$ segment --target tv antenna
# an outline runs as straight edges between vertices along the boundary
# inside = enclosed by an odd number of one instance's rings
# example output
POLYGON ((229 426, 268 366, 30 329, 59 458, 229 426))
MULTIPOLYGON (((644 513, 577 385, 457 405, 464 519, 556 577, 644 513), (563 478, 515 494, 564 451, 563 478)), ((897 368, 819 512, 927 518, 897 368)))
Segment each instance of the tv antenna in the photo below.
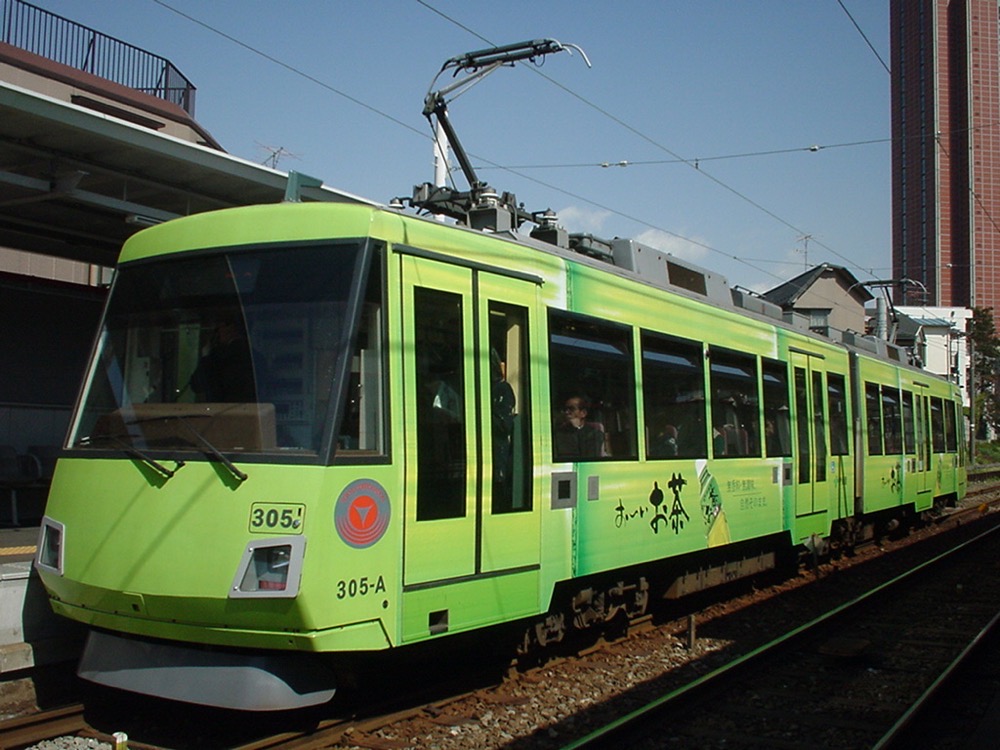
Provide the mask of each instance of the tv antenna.
POLYGON ((269 156, 261 163, 273 169, 277 169, 277 165, 281 158, 286 156, 291 158, 298 159, 298 155, 295 154, 281 146, 277 147, 268 146, 259 142, 255 142, 258 147, 268 152, 269 156))
MULTIPOLYGON (((802 243, 803 247, 802 252, 804 259, 804 267, 807 271, 809 267, 808 258, 808 251, 809 241, 813 239, 813 235, 809 234, 804 234, 798 238, 798 242, 802 243)), ((795 252, 799 252, 798 248, 795 248, 795 252)))

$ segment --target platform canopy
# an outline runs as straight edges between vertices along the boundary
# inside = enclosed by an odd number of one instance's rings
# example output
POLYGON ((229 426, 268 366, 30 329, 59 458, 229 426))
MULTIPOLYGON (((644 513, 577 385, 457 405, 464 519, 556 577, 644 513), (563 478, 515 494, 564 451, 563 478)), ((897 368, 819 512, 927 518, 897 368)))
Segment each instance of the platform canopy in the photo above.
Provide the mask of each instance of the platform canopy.
MULTIPOLYGON (((278 202, 285 198, 288 174, 88 109, 0 81, 0 246, 108 266, 114 264, 124 239, 145 226, 185 215, 234 206, 278 202)), ((304 187, 301 192, 302 200, 370 202, 326 187, 304 187)))

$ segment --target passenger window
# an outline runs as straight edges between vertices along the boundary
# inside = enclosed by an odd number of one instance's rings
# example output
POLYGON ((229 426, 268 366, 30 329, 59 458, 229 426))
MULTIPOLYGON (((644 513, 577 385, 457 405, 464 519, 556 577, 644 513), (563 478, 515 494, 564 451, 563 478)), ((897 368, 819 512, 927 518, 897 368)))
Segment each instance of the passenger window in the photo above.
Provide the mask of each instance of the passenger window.
POLYGON ((605 458, 636 459, 635 388, 632 330, 626 326, 610 324, 593 318, 553 311, 549 314, 550 348, 550 393, 553 412, 553 455, 555 461, 597 460, 605 458))
POLYGON ((866 382, 865 389, 868 453, 873 456, 883 454, 882 441, 882 423, 879 388, 878 384, 866 382))
POLYGON ((720 457, 761 456, 758 431, 759 407, 756 358, 725 350, 711 348, 710 353, 710 368, 712 397, 712 428, 713 456, 720 457))
POLYGON ((787 366, 781 362, 770 360, 763 360, 764 440, 766 457, 787 457, 792 455, 788 379, 787 366))
POLYGON ((702 344, 647 332, 642 333, 642 361, 646 451, 648 459, 680 458, 702 458, 707 456, 706 417, 706 406, 704 394, 704 356, 702 344))
POLYGON ((417 411, 417 521, 461 517, 465 515, 466 466, 464 357, 462 315, 462 298, 456 294, 416 287, 414 291, 414 309, 417 411))
POLYGON ((924 463, 923 470, 928 470, 930 467, 928 458, 931 451, 930 416, 930 400, 928 396, 917 396, 918 413, 917 418, 918 442, 919 450, 923 451, 921 458, 924 463))
POLYGON ((881 389, 881 396, 884 437, 884 447, 886 455, 897 455, 902 453, 902 418, 899 399, 900 393, 898 389, 883 385, 881 389))
POLYGON ((953 407, 955 411, 956 427, 956 448, 958 455, 959 466, 966 466, 966 449, 968 438, 965 428, 965 422, 963 418, 963 412, 961 402, 954 402, 953 407))
POLYGON ((823 386, 823 373, 815 370, 812 374, 813 418, 815 453, 815 482, 826 481, 827 446, 826 441, 826 420, 824 411, 823 386))
POLYGON ((532 461, 530 423, 529 366, 527 330, 527 312, 526 308, 491 302, 489 309, 491 429, 492 441, 492 513, 497 514, 531 510, 532 461))
POLYGON ((937 397, 931 397, 930 401, 931 413, 931 430, 933 451, 939 453, 944 452, 946 448, 945 429, 943 402, 941 398, 937 397))
POLYGON ((812 455, 809 437, 809 421, 808 386, 805 368, 795 367, 794 372, 795 395, 797 415, 796 424, 797 440, 799 457, 798 468, 798 483, 807 485, 811 480, 812 455))
POLYGON ((385 453, 384 436, 385 432, 384 385, 382 319, 382 290, 379 260, 377 256, 373 261, 359 323, 344 396, 342 402, 341 423, 337 441, 337 457, 355 457, 381 455, 385 453))
POLYGON ((954 453, 958 451, 957 423, 955 411, 955 403, 950 401, 945 401, 944 405, 946 436, 946 450, 950 453, 954 453))
POLYGON ((904 452, 907 454, 916 454, 916 434, 913 403, 914 394, 905 390, 902 393, 903 442, 904 444, 904 452))
POLYGON ((847 413, 847 394, 844 375, 828 373, 827 379, 828 389, 828 398, 831 450, 831 455, 847 455, 849 451, 849 423, 847 413))

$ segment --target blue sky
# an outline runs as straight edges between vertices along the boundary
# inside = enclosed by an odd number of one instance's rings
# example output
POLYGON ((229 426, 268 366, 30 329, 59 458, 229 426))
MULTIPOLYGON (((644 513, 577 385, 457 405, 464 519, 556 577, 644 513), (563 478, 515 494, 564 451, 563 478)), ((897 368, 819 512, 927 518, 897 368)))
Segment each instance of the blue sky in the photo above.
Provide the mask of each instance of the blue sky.
POLYGON ((380 201, 411 194, 412 185, 432 179, 432 144, 421 104, 433 78, 448 57, 489 46, 546 37, 581 46, 594 67, 564 52, 547 58, 539 76, 528 66, 499 70, 449 105, 450 116, 480 175, 498 189, 513 192, 528 210, 555 209, 568 230, 640 239, 724 274, 731 283, 763 291, 822 261, 847 266, 860 280, 891 277, 891 235, 889 74, 853 24, 852 17, 884 61, 889 62, 888 3, 867 0, 776 0, 670 0, 462 2, 451 0, 36 0, 35 4, 170 59, 198 88, 196 117, 230 153, 260 163, 281 148, 280 168, 317 176, 330 186, 380 201), (629 167, 596 166, 624 161, 629 167))

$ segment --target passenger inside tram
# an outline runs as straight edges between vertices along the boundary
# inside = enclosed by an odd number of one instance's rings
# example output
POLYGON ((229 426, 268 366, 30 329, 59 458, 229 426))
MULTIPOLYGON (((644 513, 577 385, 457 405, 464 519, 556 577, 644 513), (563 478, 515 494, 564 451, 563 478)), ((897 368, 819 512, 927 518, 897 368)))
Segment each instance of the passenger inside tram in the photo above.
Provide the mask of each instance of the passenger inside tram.
POLYGON ((582 393, 574 393, 566 399, 560 413, 555 430, 555 452, 557 460, 567 460, 584 457, 603 457, 609 455, 605 447, 605 431, 600 423, 588 421, 588 416, 591 405, 590 399, 582 393))

